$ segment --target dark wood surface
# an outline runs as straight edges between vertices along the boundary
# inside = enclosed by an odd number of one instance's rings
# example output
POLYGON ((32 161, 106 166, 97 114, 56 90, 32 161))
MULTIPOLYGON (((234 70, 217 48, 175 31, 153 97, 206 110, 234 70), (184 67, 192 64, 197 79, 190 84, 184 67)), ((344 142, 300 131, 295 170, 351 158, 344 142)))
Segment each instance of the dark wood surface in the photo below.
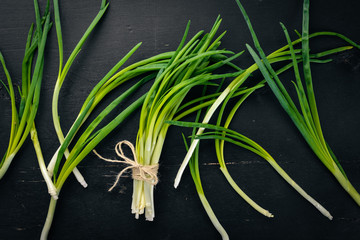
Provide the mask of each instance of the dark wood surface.
MULTIPOLYGON (((230 188, 218 167, 212 142, 202 142, 201 163, 200 169, 205 192, 214 211, 232 239, 360 239, 360 208, 346 193, 312 152, 278 103, 270 90, 266 87, 250 97, 239 111, 231 127, 255 140, 269 152, 296 182, 330 211, 335 218, 331 221, 325 218, 300 196, 262 159, 237 147, 226 145, 226 158, 229 170, 240 187, 257 202, 275 215, 274 219, 268 219, 257 213, 230 188)), ((112 193, 106 192, 122 166, 103 162, 91 154, 78 166, 90 186, 84 191, 72 175, 62 189, 49 239, 219 239, 220 237, 209 220, 198 198, 188 170, 186 170, 182 181, 178 189, 173 189, 173 180, 185 153, 180 134, 182 129, 171 127, 160 163, 160 181, 155 190, 156 217, 154 222, 147 222, 142 218, 136 221, 130 212, 132 185, 130 178, 122 178, 118 187, 112 193)), ((64 130, 69 128, 88 93, 101 77, 133 46, 140 41, 144 43, 128 63, 176 48, 188 20, 192 21, 190 36, 201 29, 209 30, 219 13, 223 18, 222 30, 228 31, 222 43, 225 48, 235 51, 245 50, 245 43, 252 43, 249 32, 234 1, 195 0, 171 1, 158 0, 125 1, 110 1, 108 12, 89 38, 65 80, 59 101, 61 121, 64 130)), ((315 90, 321 120, 325 137, 334 150, 354 187, 360 190, 360 151, 359 147, 360 131, 360 54, 358 49, 333 56, 334 62, 312 66, 315 90)), ((28 139, 0 183, 0 239, 38 239, 44 222, 50 198, 40 172, 30 138, 28 139)), ((282 22, 290 29, 301 29, 302 1, 273 0, 247 1, 243 1, 265 51, 269 53, 286 44, 278 21, 282 22)), ((14 82, 19 85, 21 79, 21 64, 28 28, 34 20, 33 2, 22 0, 0 0, 0 47, 14 82)), ((360 42, 359 2, 355 1, 311 1, 310 12, 310 32, 325 30, 336 31, 346 35, 355 41, 360 42)), ((58 144, 51 118, 51 97, 57 74, 58 58, 56 34, 52 28, 47 44, 45 68, 40 107, 37 115, 36 122, 44 156, 48 160, 57 148, 58 144)), ((64 51, 66 59, 100 7, 100 0, 60 1, 64 43, 64 51)), ((105 156, 115 158, 113 148, 117 141, 125 139, 135 142, 139 113, 136 113, 106 138, 96 149, 105 156)), ((11 114, 9 100, 5 90, 0 88, 0 134, 1 155, 7 145, 11 114)), ((321 38, 311 42, 311 49, 316 51, 345 44, 332 38, 321 38)), ((236 63, 244 67, 253 63, 246 53, 236 63)), ((295 80, 291 72, 282 76, 284 81, 295 80)), ((120 89, 104 100, 108 102, 124 89, 120 89)), ((46 1, 41 0, 40 4, 44 6, 46 1)), ((254 81, 260 77, 255 74, 254 81)), ((0 77, 5 78, 1 70, 0 77)))

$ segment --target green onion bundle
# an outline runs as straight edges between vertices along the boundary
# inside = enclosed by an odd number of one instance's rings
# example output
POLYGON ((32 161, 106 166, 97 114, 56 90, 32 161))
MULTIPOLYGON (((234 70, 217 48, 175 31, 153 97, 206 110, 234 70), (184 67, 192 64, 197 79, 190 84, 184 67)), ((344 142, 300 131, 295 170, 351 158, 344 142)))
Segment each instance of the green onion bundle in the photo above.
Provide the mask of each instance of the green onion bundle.
POLYGON ((25 48, 25 52, 22 64, 22 81, 21 88, 19 91, 21 98, 19 107, 16 106, 16 100, 14 88, 10 75, 6 67, 4 58, 0 51, 0 61, 4 70, 8 83, 8 87, 0 80, 5 87, 10 96, 11 102, 12 120, 8 147, 0 163, 0 179, 3 177, 15 156, 19 151, 30 132, 35 129, 34 120, 38 109, 40 96, 41 85, 43 76, 44 62, 44 52, 48 33, 51 27, 49 8, 50 3, 48 0, 43 16, 41 16, 39 6, 37 0, 34 0, 34 4, 36 21, 36 27, 34 31, 34 24, 31 25, 28 35, 25 48))
MULTIPOLYGON (((253 29, 245 10, 239 1, 236 1, 245 19, 253 39, 256 48, 260 56, 248 45, 247 46, 250 53, 273 92, 282 106, 301 133, 311 148, 321 161, 335 177, 343 187, 355 201, 360 206, 360 195, 352 185, 348 179, 344 171, 336 157, 324 138, 321 127, 314 93, 310 65, 309 40, 309 0, 304 0, 303 10, 302 45, 301 54, 302 52, 302 60, 305 88, 302 83, 298 66, 298 61, 295 56, 295 51, 285 26, 281 24, 285 34, 288 43, 294 68, 296 82, 294 84, 298 95, 298 99, 300 104, 301 112, 297 108, 281 82, 278 76, 270 65, 269 60, 264 53, 253 29)), ((343 39, 346 40, 357 48, 360 46, 345 38, 343 39)))
MULTIPOLYGON (((235 54, 229 51, 223 50, 217 50, 220 46, 220 40, 224 36, 225 32, 213 40, 222 20, 218 17, 213 26, 210 32, 206 34, 201 38, 203 31, 199 32, 185 44, 185 42, 189 28, 189 23, 187 26, 182 41, 167 66, 161 69, 146 97, 143 105, 141 111, 139 127, 136 144, 136 159, 141 168, 151 168, 156 169, 146 175, 146 172, 142 178, 134 178, 133 191, 133 199, 131 209, 136 218, 141 214, 145 213, 146 220, 152 221, 155 216, 153 192, 157 181, 157 168, 169 125, 164 121, 173 119, 177 113, 183 110, 182 103, 190 90, 197 86, 204 85, 215 84, 211 80, 221 79, 238 75, 242 70, 230 63, 231 60, 241 55, 241 53, 235 54), (226 64, 235 68, 237 72, 225 74, 212 74, 212 72, 226 64), (226 57, 225 54, 231 54, 231 57, 226 57)), ((196 111, 196 106, 186 111, 185 109, 183 117, 191 112, 196 111)), ((203 106, 211 104, 209 99, 203 106)))

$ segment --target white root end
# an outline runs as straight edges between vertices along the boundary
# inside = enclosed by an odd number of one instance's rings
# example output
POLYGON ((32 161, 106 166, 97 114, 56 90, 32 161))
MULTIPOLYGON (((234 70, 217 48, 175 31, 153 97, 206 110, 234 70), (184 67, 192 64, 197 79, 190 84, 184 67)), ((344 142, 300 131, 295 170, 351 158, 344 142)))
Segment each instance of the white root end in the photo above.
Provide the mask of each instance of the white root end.
POLYGON ((155 217, 154 202, 153 193, 154 185, 151 184, 143 181, 135 180, 134 178, 133 198, 131 206, 131 210, 132 214, 134 214, 136 219, 139 219, 140 215, 146 214, 145 215, 145 220, 148 221, 153 221, 155 217))
MULTIPOLYGON (((191 157, 192 156, 195 149, 199 141, 198 139, 194 139, 180 167, 176 176, 174 183, 174 188, 176 189, 181 181, 182 175, 191 157)), ((205 130, 202 128, 200 128, 197 133, 197 135, 202 133, 205 130)))
POLYGON ((326 217, 331 220, 333 219, 332 215, 318 202, 308 194, 293 180, 287 174, 276 162, 276 161, 272 159, 270 160, 271 161, 267 160, 271 165, 287 182, 302 196, 314 206, 319 211, 326 217))
MULTIPOLYGON (((47 167, 48 174, 51 178, 53 175, 53 173, 56 161, 58 154, 59 151, 61 146, 59 146, 59 147, 53 156, 47 167)), ((74 174, 78 182, 85 188, 87 188, 88 185, 86 181, 78 169, 75 167, 73 170, 73 174, 74 174)), ((66 150, 64 153, 65 157, 67 158, 69 154, 70 153, 66 150)))
POLYGON ((229 173, 226 168, 220 167, 220 169, 224 175, 228 182, 237 193, 251 206, 257 211, 263 215, 270 218, 274 217, 274 215, 267 210, 262 207, 255 202, 238 186, 233 179, 229 173))
POLYGON ((272 218, 275 216, 273 214, 268 211, 267 211, 263 214, 267 217, 272 218))
POLYGON ((334 219, 333 218, 333 217, 330 213, 330 212, 325 209, 322 205, 317 202, 312 204, 326 217, 330 220, 334 219))
POLYGON ((87 188, 88 185, 84 178, 78 169, 75 167, 73 170, 73 174, 74 174, 78 182, 85 188, 87 188))

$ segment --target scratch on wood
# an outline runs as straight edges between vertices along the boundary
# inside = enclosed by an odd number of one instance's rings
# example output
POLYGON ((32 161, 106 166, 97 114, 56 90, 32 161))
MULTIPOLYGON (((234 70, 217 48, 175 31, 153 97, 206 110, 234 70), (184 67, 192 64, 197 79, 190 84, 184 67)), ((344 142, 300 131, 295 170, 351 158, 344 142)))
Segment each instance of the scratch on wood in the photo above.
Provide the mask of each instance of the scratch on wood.
POLYGON ((16 227, 15 230, 19 231, 23 231, 27 229, 26 228, 20 227, 16 227))
POLYGON ((16 182, 26 183, 24 182, 29 183, 41 183, 46 181, 42 180, 19 180, 16 182))
POLYGON ((217 162, 215 163, 203 163, 202 165, 206 166, 219 165, 219 163, 217 162))
MULTIPOLYGON (((238 162, 227 162, 224 164, 229 165, 245 165, 250 164, 261 163, 261 161, 242 161, 238 162)), ((202 165, 206 166, 221 165, 217 162, 214 162, 210 163, 203 163, 202 165)))
POLYGON ((108 164, 104 166, 100 166, 100 167, 104 167, 108 168, 113 167, 118 167, 122 165, 120 164, 109 164, 111 165, 108 164))
POLYGON ((120 191, 119 189, 118 193, 123 194, 125 194, 127 189, 127 187, 123 185, 121 185, 120 187, 120 191))
POLYGON ((360 222, 360 218, 348 218, 342 217, 344 218, 337 218, 337 220, 339 220, 351 222, 360 222))
MULTIPOLYGON (((112 177, 112 178, 117 176, 117 174, 105 174, 101 176, 106 177, 112 177)), ((131 176, 125 175, 120 176, 126 178, 130 177, 131 176)))

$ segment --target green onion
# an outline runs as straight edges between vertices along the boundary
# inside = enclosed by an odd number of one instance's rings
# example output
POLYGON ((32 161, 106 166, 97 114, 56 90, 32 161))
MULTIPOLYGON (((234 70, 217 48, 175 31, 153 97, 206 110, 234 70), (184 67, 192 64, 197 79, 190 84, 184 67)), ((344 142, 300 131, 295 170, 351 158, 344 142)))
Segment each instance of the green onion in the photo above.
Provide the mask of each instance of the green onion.
MULTIPOLYGON (((64 140, 64 136, 61 128, 58 113, 58 99, 61 87, 71 65, 81 49, 86 40, 94 28, 100 20, 108 8, 108 4, 106 4, 106 0, 102 0, 101 6, 99 12, 82 37, 71 54, 64 67, 63 64, 63 47, 61 27, 60 19, 59 6, 58 0, 53 0, 54 8, 55 22, 58 42, 59 50, 59 70, 58 77, 53 94, 52 106, 52 110, 53 122, 60 144, 62 144, 64 140)), ((74 168, 74 173, 78 181, 85 187, 87 186, 86 182, 78 170, 74 168)), ((52 176, 52 166, 50 166, 49 172, 52 176)), ((64 154, 68 155, 68 151, 64 154)))
MULTIPOLYGON (((193 180, 195 184, 196 189, 201 202, 206 212, 215 228, 217 229, 221 236, 223 240, 225 240, 229 239, 228 235, 217 218, 210 205, 205 195, 202 185, 200 176, 199 165, 198 163, 199 159, 199 148, 198 146, 195 152, 195 153, 192 157, 190 163, 189 161, 189 166, 193 180)), ((187 144, 184 135, 183 137, 186 149, 188 149, 188 145, 187 144)))
MULTIPOLYGON (((243 7, 240 2, 237 0, 236 1, 246 21, 253 39, 254 44, 260 55, 260 58, 251 47, 247 45, 249 51, 279 102, 301 133, 311 148, 321 161, 335 177, 343 187, 355 201, 360 206, 360 195, 352 185, 348 179, 343 169, 324 138, 321 127, 314 94, 310 67, 309 40, 310 36, 308 32, 309 24, 309 0, 304 0, 303 11, 302 47, 303 73, 304 71, 305 90, 302 84, 300 77, 297 60, 295 56, 292 43, 285 27, 282 25, 284 31, 287 39, 292 58, 296 80, 294 84, 297 92, 301 109, 301 113, 296 107, 277 75, 272 68, 260 45, 249 19, 243 7)), ((348 41, 356 47, 360 47, 352 42, 348 41)))
POLYGON ((225 240, 229 239, 228 235, 226 231, 221 224, 217 218, 210 205, 205 195, 201 182, 200 175, 198 167, 198 154, 199 150, 196 150, 195 154, 192 158, 189 164, 190 169, 192 177, 196 187, 198 195, 204 208, 212 223, 217 230, 220 234, 223 240, 225 240))
MULTIPOLYGON (((224 154, 224 140, 220 141, 222 139, 215 138, 215 147, 218 161, 220 165, 220 169, 229 183, 236 192, 249 204, 257 211, 265 216, 269 217, 273 217, 273 214, 268 211, 260 206, 251 199, 236 183, 233 179, 228 171, 225 163, 224 154)), ((256 90, 264 86, 263 80, 253 87, 248 89, 248 92, 242 95, 233 108, 229 114, 224 125, 226 129, 230 123, 230 122, 236 111, 245 100, 249 96, 256 90)), ((224 101, 220 110, 217 122, 217 125, 220 126, 222 117, 226 106, 229 100, 233 95, 231 92, 224 101)))
MULTIPOLYGON (((221 236, 223 240, 225 240, 229 239, 229 237, 227 233, 217 218, 210 205, 205 195, 202 185, 199 168, 199 144, 195 150, 195 154, 191 157, 190 163, 189 161, 189 166, 192 178, 194 183, 200 200, 206 212, 212 223, 217 230, 221 236)), ((198 109, 196 117, 195 122, 199 122, 200 117, 201 113, 201 109, 198 109)), ((193 141, 195 137, 196 129, 197 128, 193 128, 192 132, 191 141, 193 141)), ((188 151, 188 146, 184 135, 183 134, 183 140, 186 148, 188 151)), ((203 96, 206 94, 207 86, 204 86, 203 92, 203 96)), ((220 91, 223 81, 219 86, 216 91, 216 93, 220 91)))
POLYGON ((12 114, 10 135, 8 147, 0 163, 0 179, 3 177, 15 156, 19 151, 30 132, 34 128, 34 120, 38 109, 44 65, 44 51, 48 33, 51 27, 49 8, 50 3, 48 0, 43 16, 41 17, 37 0, 34 0, 34 4, 36 21, 36 28, 34 32, 34 25, 32 24, 29 31, 25 49, 25 52, 22 64, 22 83, 20 93, 21 99, 19 107, 16 107, 14 87, 9 73, 6 67, 5 61, 3 56, 0 51, 0 61, 4 70, 8 83, 8 87, 2 82, 10 95, 12 114))

